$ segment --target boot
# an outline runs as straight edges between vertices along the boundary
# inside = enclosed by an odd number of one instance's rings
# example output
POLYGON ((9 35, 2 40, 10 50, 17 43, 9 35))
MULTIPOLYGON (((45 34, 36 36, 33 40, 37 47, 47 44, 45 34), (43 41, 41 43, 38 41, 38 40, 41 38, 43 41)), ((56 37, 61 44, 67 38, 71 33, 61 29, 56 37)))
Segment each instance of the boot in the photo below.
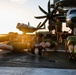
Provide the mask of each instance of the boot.
POLYGON ((42 47, 38 47, 38 51, 39 49, 38 53, 41 57, 42 53, 42 47))
POLYGON ((35 54, 35 48, 33 46, 31 49, 31 53, 34 54, 35 54))

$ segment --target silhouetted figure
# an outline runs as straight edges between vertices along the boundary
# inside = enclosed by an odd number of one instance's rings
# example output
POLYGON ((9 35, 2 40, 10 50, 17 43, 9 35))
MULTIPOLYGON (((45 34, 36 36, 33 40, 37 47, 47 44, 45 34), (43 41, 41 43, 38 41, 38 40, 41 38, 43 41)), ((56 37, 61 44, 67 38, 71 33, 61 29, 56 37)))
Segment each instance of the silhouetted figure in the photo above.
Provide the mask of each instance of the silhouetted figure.
POLYGON ((44 49, 49 48, 54 48, 54 51, 56 51, 58 47, 58 44, 54 41, 51 39, 51 34, 47 34, 44 42, 46 42, 42 45, 40 46, 44 49))
POLYGON ((59 19, 57 19, 56 24, 55 30, 57 31, 55 31, 56 33, 58 43, 61 43, 62 41, 62 36, 61 38, 62 32, 62 21, 61 23, 59 19))
POLYGON ((0 49, 7 50, 14 51, 14 43, 16 43, 15 39, 16 40, 18 36, 18 34, 16 33, 9 33, 8 36, 9 38, 8 42, 7 40, 5 44, 0 44, 0 49))
POLYGON ((42 55, 42 50, 40 49, 40 45, 44 44, 44 35, 43 34, 39 34, 35 36, 34 35, 33 40, 31 50, 32 53, 35 54, 35 49, 38 48, 38 54, 41 55, 42 55))

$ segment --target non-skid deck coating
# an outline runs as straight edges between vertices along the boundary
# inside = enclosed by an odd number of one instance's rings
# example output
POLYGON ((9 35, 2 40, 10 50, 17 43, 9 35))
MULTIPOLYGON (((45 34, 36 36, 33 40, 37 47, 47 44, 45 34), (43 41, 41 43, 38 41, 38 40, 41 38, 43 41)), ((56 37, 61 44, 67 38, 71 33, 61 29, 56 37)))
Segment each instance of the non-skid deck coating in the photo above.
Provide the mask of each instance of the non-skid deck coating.
POLYGON ((0 66, 3 67, 26 67, 41 68, 53 68, 68 69, 76 69, 76 61, 70 61, 68 58, 68 54, 67 54, 63 51, 59 52, 61 51, 53 52, 55 51, 50 51, 44 52, 43 50, 43 55, 42 56, 36 55, 38 54, 34 55, 28 52, 23 53, 19 53, 11 54, 13 53, 7 54, 3 56, 0 55, 0 66))
POLYGON ((64 49, 60 46, 58 50, 56 51, 58 52, 54 52, 53 49, 49 49, 51 50, 47 49, 47 50, 45 53, 44 50, 42 56, 38 56, 37 54, 34 55, 28 52, 20 53, 14 53, 16 54, 12 53, 9 52, 5 51, 4 50, 1 54, 0 52, 0 74, 3 75, 76 75, 76 61, 70 61, 68 58, 68 54, 66 54, 64 49))
POLYGON ((76 70, 74 69, 70 70, 72 69, 58 69, 44 68, 34 68, 20 67, 0 67, 0 74, 3 75, 76 75, 76 70))

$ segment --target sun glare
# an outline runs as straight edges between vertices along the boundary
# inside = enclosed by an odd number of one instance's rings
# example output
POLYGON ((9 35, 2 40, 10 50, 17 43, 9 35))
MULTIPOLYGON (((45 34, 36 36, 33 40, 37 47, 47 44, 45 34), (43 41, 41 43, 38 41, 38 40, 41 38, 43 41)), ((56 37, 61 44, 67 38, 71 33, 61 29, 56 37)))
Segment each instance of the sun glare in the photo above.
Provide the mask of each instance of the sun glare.
MULTIPOLYGON (((42 14, 43 16, 43 13, 40 13, 40 9, 39 11, 37 5, 38 4, 37 2, 36 6, 33 6, 32 2, 30 0, 30 4, 32 5, 28 5, 28 0, 0 0, 0 27, 1 25, 0 30, 0 34, 5 34, 11 32, 17 32, 21 34, 22 32, 17 29, 16 28, 17 23, 23 23, 28 24, 29 21, 30 23, 30 25, 34 27, 38 27, 36 26, 40 23, 38 22, 43 22, 44 20, 45 19, 41 19, 39 20, 35 18, 34 17, 39 14, 40 16, 42 14), (34 8, 36 9, 31 9, 34 8)), ((53 3, 53 0, 51 0, 51 3, 53 3)), ((65 30, 65 27, 64 28, 65 30)))
MULTIPOLYGON (((0 25, 1 27, 0 27, 0 34, 5 34, 8 33, 12 31, 12 32, 17 32, 21 34, 22 32, 17 29, 16 29, 16 26, 19 21, 20 23, 25 23, 25 24, 28 24, 28 22, 32 21, 33 19, 32 18, 33 16, 31 16, 32 14, 31 12, 29 13, 29 11, 27 9, 26 10, 24 8, 22 9, 21 6, 17 6, 17 5, 11 5, 12 6, 6 4, 4 7, 3 5, 0 5, 0 25), (28 15, 29 15, 29 18, 28 15), (6 7, 5 7, 6 6, 6 7), (9 6, 10 6, 10 7, 9 6)), ((35 22, 35 21, 34 22, 35 22)), ((33 24, 32 24, 33 25, 33 24)))
POLYGON ((9 6, 5 6, 7 7, 3 7, 3 10, 0 6, 0 27, 1 25, 0 30, 0 34, 5 34, 10 32, 10 31, 14 32, 23 33, 17 29, 16 30, 16 26, 18 22, 22 22, 25 21, 24 16, 24 14, 22 10, 17 7, 15 9, 12 5, 11 9, 9 6))
POLYGON ((9 11, 2 11, 1 9, 0 14, 0 25, 1 25, 0 29, 0 33, 6 33, 13 30, 13 27, 15 27, 14 24, 16 24, 17 15, 9 11))

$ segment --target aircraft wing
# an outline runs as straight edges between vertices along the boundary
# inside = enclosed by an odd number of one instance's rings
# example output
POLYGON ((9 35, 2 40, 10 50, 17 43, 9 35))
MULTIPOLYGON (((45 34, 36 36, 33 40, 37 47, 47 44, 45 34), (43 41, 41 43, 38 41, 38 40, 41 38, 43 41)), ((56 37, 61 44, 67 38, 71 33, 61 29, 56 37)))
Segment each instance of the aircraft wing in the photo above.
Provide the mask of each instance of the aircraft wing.
POLYGON ((63 1, 58 1, 54 4, 59 5, 60 5, 64 7, 76 7, 76 0, 61 0, 63 1))

